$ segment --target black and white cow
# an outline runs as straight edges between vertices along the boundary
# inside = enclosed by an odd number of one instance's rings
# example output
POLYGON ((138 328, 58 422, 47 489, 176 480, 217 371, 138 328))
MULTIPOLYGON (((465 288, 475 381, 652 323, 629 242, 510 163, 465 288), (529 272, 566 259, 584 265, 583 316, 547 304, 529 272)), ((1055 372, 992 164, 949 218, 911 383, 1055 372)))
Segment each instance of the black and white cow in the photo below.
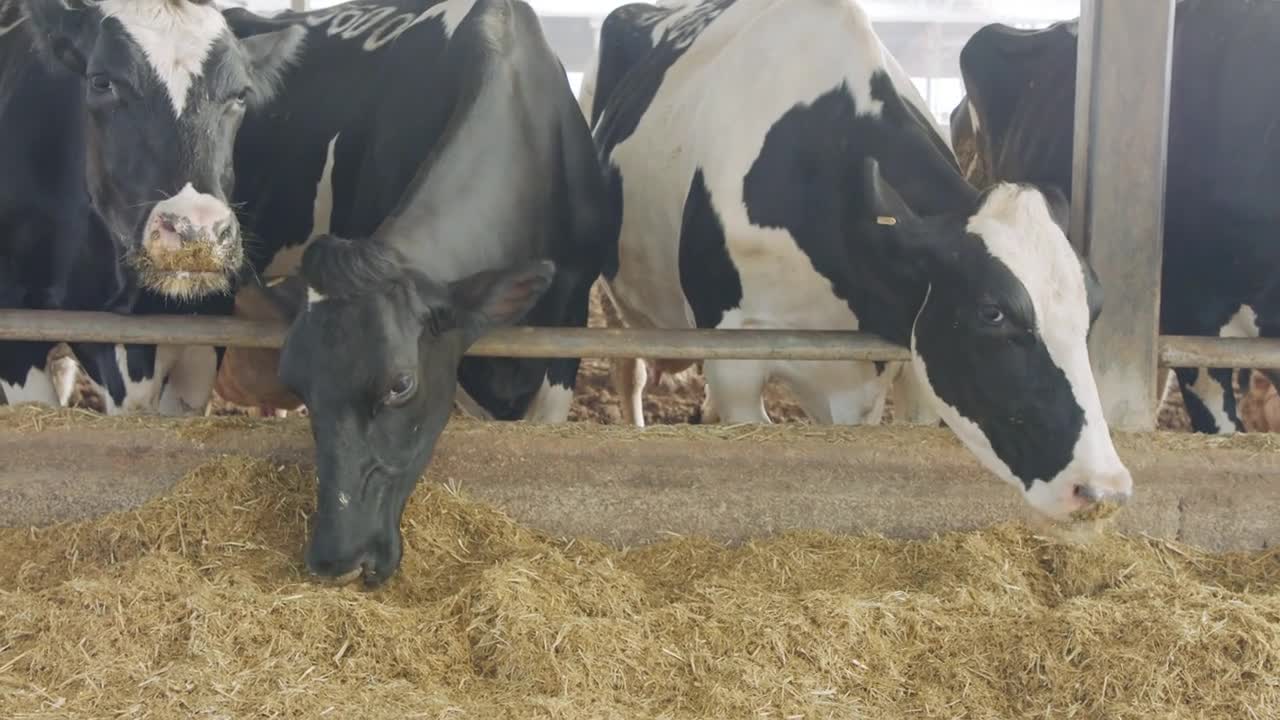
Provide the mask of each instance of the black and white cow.
MULTIPOLYGON (((1274 126, 1280 103, 1274 65, 1280 58, 1280 3, 1245 0, 1182 0, 1177 6, 1175 20, 1165 212, 1164 252, 1160 325, 1162 334, 1235 337, 1280 336, 1280 287, 1274 288, 1280 263, 1280 141, 1274 126)), ((984 181, 1034 181, 1071 191, 1077 42, 1077 20, 1038 30, 1016 29, 997 24, 980 29, 967 43, 960 56, 967 94, 952 114, 953 140, 972 179, 984 181)), ((1177 368, 1175 372, 1192 425, 1199 432, 1229 434, 1243 430, 1229 369, 1177 368)))
MULTIPOLYGON (((1049 516, 1064 517, 1101 499, 1122 501, 1131 494, 1132 478, 1113 447, 1090 366, 1085 338, 1101 307, 1096 279, 1065 238, 1065 204, 1060 194, 1005 183, 980 194, 966 182, 909 80, 885 49, 857 3, 819 0, 710 0, 659 7, 636 3, 616 9, 604 21, 595 76, 583 98, 604 166, 614 243, 603 271, 609 295, 627 324, 674 328, 864 329, 911 348, 913 358, 903 375, 989 470, 1022 490, 1030 505, 1049 516)), ((771 375, 790 385, 808 414, 821 422, 876 422, 897 368, 864 363, 707 360, 708 404, 727 422, 768 422, 760 392, 771 375)))
MULTIPOLYGON (((227 290, 241 269, 243 256, 239 225, 227 199, 234 182, 232 155, 236 133, 248 107, 270 101, 281 74, 299 50, 303 29, 292 27, 244 39, 235 37, 222 14, 207 0, 27 0, 27 35, 44 54, 83 81, 63 98, 62 113, 82 120, 85 180, 94 207, 119 245, 130 273, 142 286, 173 298, 196 298, 227 290)), ((22 74, 25 63, 4 71, 22 74)))
MULTIPOLYGON (((491 326, 520 322, 538 326, 586 326, 590 290, 603 265, 603 180, 587 124, 578 109, 564 69, 547 44, 533 10, 518 0, 452 0, 406 13, 409 3, 357 7, 307 18, 312 33, 301 61, 305 81, 286 80, 278 109, 248 120, 242 135, 278 139, 298 160, 285 165, 330 188, 323 233, 301 252, 302 309, 293 320, 280 361, 280 378, 306 403, 317 447, 318 504, 305 561, 317 576, 381 583, 395 573, 401 561, 400 517, 448 418, 459 385, 486 414, 506 419, 565 419, 579 361, 461 357, 468 346, 491 326), (345 87, 341 102, 333 103, 333 87, 345 87), (259 135, 255 123, 280 129, 259 135)), ((246 214, 261 213, 263 231, 302 239, 309 234, 284 222, 292 215, 272 209, 303 185, 296 177, 272 180, 263 175, 253 188, 246 214)), ((265 30, 297 16, 253 20, 265 30)), ((248 32, 249 15, 234 18, 239 32, 248 32)))
MULTIPOLYGON (((234 147, 235 185, 231 200, 241 220, 247 273, 263 278, 293 274, 308 240, 331 232, 346 237, 365 237, 378 227, 442 137, 454 100, 456 67, 444 64, 450 36, 472 9, 473 0, 390 0, 379 4, 354 3, 308 13, 283 13, 267 19, 236 8, 222 14, 240 43, 252 46, 300 32, 304 35, 270 102, 245 114, 234 147)), ((180 302, 144 289, 128 304, 111 302, 126 284, 109 233, 84 192, 83 132, 79 123, 58 124, 44 118, 75 119, 65 108, 80 106, 87 91, 80 77, 32 57, 25 21, 15 12, 14 36, 0 38, 0 52, 16 59, 0 68, 0 148, 16 148, 0 157, 0 191, 0 273, 10 268, 28 284, 8 306, 142 312, 232 313, 233 297, 220 293, 180 302), (76 254, 74 273, 33 250, 6 256, 8 247, 25 247, 76 254), (53 228, 29 242, 3 229, 16 222, 44 223, 53 228), (7 83, 15 79, 29 89, 21 96, 10 94, 7 83), (35 151, 47 145, 64 154, 35 151), (36 221, 23 220, 34 205, 36 221)), ((79 345, 73 348, 106 399, 107 411, 179 412, 205 406, 222 349, 79 345), (176 350, 195 359, 184 364, 171 360, 176 350)), ((470 358, 462 363, 459 400, 470 414, 505 420, 563 421, 567 419, 578 362, 539 362, 470 358)), ((43 369, 51 344, 0 343, 0 378, 11 402, 57 400, 43 369)), ((585 325, 586 295, 580 305, 570 302, 562 315, 549 310, 537 316, 541 324, 585 325)), ((591 274, 594 260, 585 256, 564 265, 557 287, 574 285, 569 273, 591 274)), ((261 363, 265 353, 245 354, 246 363, 261 363)))
MULTIPOLYGON (((233 137, 247 106, 269 101, 280 72, 297 48, 303 31, 297 28, 237 41, 219 12, 207 4, 180 0, 68 0, 64 2, 0 0, 0 307, 112 311, 135 314, 229 312, 231 279, 241 268, 240 228, 226 198, 231 186, 233 137)), ((74 344, 73 350, 99 389, 107 411, 193 412, 205 408, 218 358, 214 348, 74 344)), ((0 343, 0 386, 9 402, 58 403, 57 383, 45 373, 50 343, 0 343)))

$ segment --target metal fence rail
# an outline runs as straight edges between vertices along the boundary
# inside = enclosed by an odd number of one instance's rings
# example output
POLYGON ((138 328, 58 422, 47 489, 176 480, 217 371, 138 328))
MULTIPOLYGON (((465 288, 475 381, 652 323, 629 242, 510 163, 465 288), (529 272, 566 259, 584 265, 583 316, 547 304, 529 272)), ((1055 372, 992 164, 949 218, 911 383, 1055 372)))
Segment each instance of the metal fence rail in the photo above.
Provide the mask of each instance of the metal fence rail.
MULTIPOLYGON (((638 357, 672 359, 757 359, 894 361, 910 359, 907 349, 870 334, 836 331, 642 329, 566 328, 509 328, 494 331, 473 345, 470 356, 555 358, 562 357, 612 358, 638 357)), ((279 349, 287 332, 284 324, 227 317, 189 316, 127 316, 97 312, 2 310, 0 314, 0 340, 16 340, 236 346, 279 349)), ((1280 368, 1280 339, 1262 339, 1161 336, 1159 358, 1162 367, 1280 368)))

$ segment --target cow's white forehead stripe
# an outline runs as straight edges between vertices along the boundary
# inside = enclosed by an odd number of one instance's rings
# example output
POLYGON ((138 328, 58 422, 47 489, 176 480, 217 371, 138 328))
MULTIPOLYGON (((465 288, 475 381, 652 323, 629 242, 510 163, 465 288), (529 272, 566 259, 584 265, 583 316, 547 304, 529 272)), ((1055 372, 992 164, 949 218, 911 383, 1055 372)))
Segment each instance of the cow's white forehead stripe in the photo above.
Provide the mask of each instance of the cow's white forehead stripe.
MULTIPOLYGON (((981 240, 990 254, 1002 262, 1025 287, 1033 304, 1042 335, 1063 335, 1082 339, 1088 330, 1089 314, 1084 269, 1058 225, 1053 220, 1042 194, 1004 183, 992 190, 981 208, 970 220, 966 229, 981 240)), ((1050 353, 1055 349, 1050 342, 1050 353)))
POLYGON ((167 90, 176 115, 180 117, 184 111, 189 90, 194 80, 202 74, 204 63, 213 45, 228 28, 221 13, 211 5, 198 5, 189 2, 173 3, 160 0, 103 0, 99 6, 103 14, 117 19, 131 38, 142 50, 152 68, 167 90))

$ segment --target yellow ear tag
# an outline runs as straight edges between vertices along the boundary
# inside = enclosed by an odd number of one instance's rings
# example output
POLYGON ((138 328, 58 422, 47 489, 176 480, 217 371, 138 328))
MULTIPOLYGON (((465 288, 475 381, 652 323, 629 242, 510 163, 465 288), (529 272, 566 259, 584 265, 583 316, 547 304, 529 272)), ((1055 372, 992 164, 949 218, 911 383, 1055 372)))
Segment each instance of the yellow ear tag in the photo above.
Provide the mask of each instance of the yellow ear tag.
POLYGON ((896 218, 891 216, 878 216, 876 220, 877 224, 889 226, 894 226, 897 222, 896 218))

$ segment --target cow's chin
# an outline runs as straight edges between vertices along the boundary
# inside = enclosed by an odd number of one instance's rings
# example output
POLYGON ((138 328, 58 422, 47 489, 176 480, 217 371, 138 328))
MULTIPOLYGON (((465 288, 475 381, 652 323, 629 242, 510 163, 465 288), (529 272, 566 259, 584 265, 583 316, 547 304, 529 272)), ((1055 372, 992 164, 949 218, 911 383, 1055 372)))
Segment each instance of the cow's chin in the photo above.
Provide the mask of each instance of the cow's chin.
POLYGON ((228 274, 215 272, 167 271, 149 270, 139 272, 141 284, 144 288, 166 297, 186 301, 196 300, 215 295, 229 294, 232 287, 231 279, 228 274))

